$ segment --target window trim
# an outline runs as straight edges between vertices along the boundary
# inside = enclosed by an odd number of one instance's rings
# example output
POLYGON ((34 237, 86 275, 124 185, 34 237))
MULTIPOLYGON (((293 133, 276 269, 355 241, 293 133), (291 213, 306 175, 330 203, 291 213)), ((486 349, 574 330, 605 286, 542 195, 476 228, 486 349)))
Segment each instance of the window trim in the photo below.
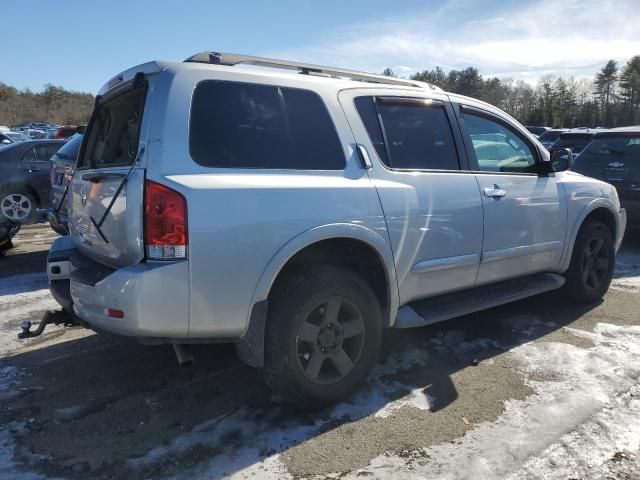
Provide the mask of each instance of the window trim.
POLYGON ((462 133, 462 139, 467 151, 470 171, 475 174, 488 175, 507 175, 530 176, 549 176, 549 174, 543 172, 543 161, 539 150, 534 143, 512 124, 505 119, 490 111, 477 107, 457 102, 452 104, 459 108, 454 108, 462 133), (470 134, 465 121, 464 116, 465 111, 470 114, 478 116, 494 122, 506 128, 513 133, 531 149, 533 154, 537 172, 510 172, 490 171, 480 170, 476 153, 472 143, 470 134))
MULTIPOLYGON (((460 139, 456 136, 453 126, 456 119, 451 114, 447 107, 448 103, 444 100, 400 95, 357 95, 352 98, 353 102, 353 107, 361 122, 371 144, 373 144, 368 130, 365 125, 355 104, 356 98, 368 98, 372 99, 376 113, 378 124, 381 131, 387 160, 392 163, 387 134, 378 104, 378 99, 399 106, 409 106, 433 109, 437 109, 441 108, 449 125, 457 162, 459 169, 405 168, 401 168, 386 164, 383 160, 379 158, 379 162, 384 169, 391 172, 397 172, 406 173, 411 172, 434 173, 465 173, 469 171, 463 167, 462 157, 459 146, 460 139)), ((379 157, 376 152, 374 147, 375 154, 379 157)))
POLYGON ((348 169, 348 162, 349 158, 345 149, 345 145, 341 137, 333 116, 324 99, 317 91, 306 88, 291 87, 286 85, 255 82, 227 80, 210 78, 206 78, 197 82, 194 86, 189 101, 189 117, 187 123, 187 140, 189 156, 194 163, 200 167, 208 169, 243 170, 257 170, 295 172, 343 172, 348 169), (236 166, 226 166, 218 165, 214 166, 204 165, 196 160, 191 151, 191 135, 193 104, 195 93, 202 83, 223 83, 239 85, 262 86, 264 87, 281 88, 308 92, 318 97, 330 121, 340 148, 343 162, 341 168, 335 169, 309 169, 276 167, 278 168, 260 167, 236 166))

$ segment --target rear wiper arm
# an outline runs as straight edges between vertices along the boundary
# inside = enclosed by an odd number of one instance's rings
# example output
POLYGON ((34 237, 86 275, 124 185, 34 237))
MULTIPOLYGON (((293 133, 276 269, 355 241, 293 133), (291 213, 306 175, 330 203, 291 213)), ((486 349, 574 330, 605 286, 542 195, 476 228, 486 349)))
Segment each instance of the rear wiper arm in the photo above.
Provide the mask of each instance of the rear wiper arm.
POLYGON ((127 173, 121 181, 109 204, 105 210, 102 216, 98 222, 90 215, 90 220, 106 244, 110 242, 108 240, 101 230, 101 227, 106 219, 115 202, 126 184, 131 173, 136 164, 137 164, 144 153, 145 149, 144 145, 142 145, 139 150, 130 168, 127 173))

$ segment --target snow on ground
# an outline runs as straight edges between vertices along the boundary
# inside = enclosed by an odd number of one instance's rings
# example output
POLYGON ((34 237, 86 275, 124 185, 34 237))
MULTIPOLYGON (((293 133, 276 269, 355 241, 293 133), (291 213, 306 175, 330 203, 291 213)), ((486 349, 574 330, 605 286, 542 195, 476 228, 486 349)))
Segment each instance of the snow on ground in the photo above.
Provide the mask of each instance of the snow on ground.
MULTIPOLYGON (((599 324, 593 333, 569 329, 572 334, 590 339, 594 346, 586 349, 558 342, 527 343, 509 352, 536 393, 524 400, 505 401, 505 411, 497 421, 478 425, 457 441, 399 455, 388 454, 377 457, 365 468, 352 472, 341 478, 449 478, 565 478, 570 475, 593 477, 593 473, 607 474, 612 458, 620 452, 637 452, 640 448, 640 327, 599 324)), ((242 407, 208 421, 131 461, 130 467, 144 469, 200 446, 224 448, 225 454, 216 455, 208 462, 183 473, 180 478, 217 478, 234 471, 233 478, 290 479, 279 458, 281 452, 317 434, 341 419, 356 420, 370 414, 389 422, 394 412, 405 407, 427 410, 433 401, 420 389, 410 388, 393 377, 397 373, 428 366, 427 352, 415 346, 397 353, 374 370, 368 388, 322 417, 310 415, 307 423, 289 419, 280 408, 260 409, 242 407), (406 393, 397 400, 398 391, 406 393)), ((0 278, 0 356, 7 357, 19 346, 16 336, 20 321, 38 319, 45 310, 58 307, 47 291, 46 275, 41 273, 0 278)), ((13 424, 0 426, 0 479, 38 480, 39 475, 18 472, 13 462, 14 445, 12 430, 21 430, 25 425, 13 424)), ((619 257, 613 288, 640 290, 640 256, 622 253, 619 257)), ((14 366, 0 366, 0 401, 16 394, 21 374, 14 366)), ((474 347, 460 344, 459 348, 474 347)))
MULTIPOLYGON (((12 422, 5 425, 0 425, 0 480, 44 480, 44 477, 38 474, 19 470, 14 463, 14 454, 16 447, 13 437, 13 432, 22 430, 25 426, 25 422, 12 422)), ((19 369, 13 366, 0 367, 0 404, 13 397, 19 394, 19 386, 22 373, 19 369)))
POLYGON ((168 444, 154 448, 143 457, 132 460, 129 464, 135 468, 143 468, 184 453, 198 446, 223 449, 233 445, 232 452, 215 456, 209 463, 187 472, 177 478, 221 478, 231 472, 235 472, 230 478, 246 478, 253 477, 268 480, 291 478, 279 460, 279 453, 318 434, 336 421, 356 420, 369 415, 386 419, 396 410, 406 407, 428 410, 430 398, 420 389, 408 389, 406 385, 389 377, 416 368, 425 368, 428 364, 428 355, 425 350, 414 346, 393 355, 383 364, 379 364, 374 368, 366 388, 348 401, 338 405, 329 412, 320 417, 310 414, 308 423, 301 423, 299 417, 291 417, 279 408, 263 409, 242 408, 208 421, 175 438, 168 444), (388 399, 399 391, 407 391, 406 395, 393 402, 388 399))
POLYGON ((598 469, 606 470, 606 463, 618 452, 640 450, 640 326, 622 327, 599 323, 594 333, 568 329, 572 334, 590 339, 595 347, 584 349, 569 344, 552 342, 529 343, 513 349, 511 353, 529 379, 528 383, 536 393, 525 400, 518 401, 510 400, 505 403, 505 412, 497 421, 480 425, 457 442, 440 445, 403 455, 383 455, 373 460, 369 466, 340 478, 435 479, 560 478, 594 476, 598 469))
POLYGON ((0 356, 7 356, 10 352, 19 348, 20 344, 17 335, 20 331, 20 323, 24 320, 30 320, 35 324, 42 316, 46 310, 59 308, 59 306, 51 296, 48 289, 46 273, 32 273, 7 277, 0 279, 0 356))

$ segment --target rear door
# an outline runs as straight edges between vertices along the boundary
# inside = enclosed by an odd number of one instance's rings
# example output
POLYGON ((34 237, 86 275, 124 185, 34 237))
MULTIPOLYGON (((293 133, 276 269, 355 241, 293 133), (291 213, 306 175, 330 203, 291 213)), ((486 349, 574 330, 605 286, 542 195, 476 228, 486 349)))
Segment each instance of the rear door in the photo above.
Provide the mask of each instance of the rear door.
POLYGON ((466 159, 457 127, 447 98, 416 98, 407 93, 382 91, 377 95, 366 91, 348 90, 340 93, 340 101, 346 112, 357 141, 369 157, 373 159, 369 175, 377 189, 385 216, 396 265, 401 304, 429 296, 470 287, 475 283, 482 245, 482 205, 475 177, 466 168, 466 159))
POLYGON ((559 265, 566 225, 566 205, 560 191, 561 187, 553 175, 539 174, 542 158, 534 143, 514 125, 489 111, 462 104, 458 111, 461 126, 470 157, 470 162, 481 191, 484 214, 484 235, 482 249, 482 258, 478 273, 477 284, 484 284, 543 271, 555 271, 559 265))
POLYGON ((146 86, 129 86, 116 95, 112 95, 97 106, 86 130, 78 161, 78 167, 71 185, 71 211, 70 232, 75 235, 81 251, 95 260, 116 267, 120 267, 135 264, 143 258, 143 193, 145 174, 143 166, 139 160, 144 149, 141 134, 146 129, 143 125, 143 108, 146 96, 146 86))

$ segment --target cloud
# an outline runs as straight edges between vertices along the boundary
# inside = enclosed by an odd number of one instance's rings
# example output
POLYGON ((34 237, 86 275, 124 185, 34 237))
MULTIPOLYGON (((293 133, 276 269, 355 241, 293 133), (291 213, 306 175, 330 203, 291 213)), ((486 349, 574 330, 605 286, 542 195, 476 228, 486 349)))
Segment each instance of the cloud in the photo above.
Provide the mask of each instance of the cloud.
POLYGON ((378 72, 389 66, 403 76, 415 71, 440 66, 446 70, 476 66, 484 75, 519 78, 531 81, 550 73, 563 76, 590 77, 611 57, 621 62, 640 53, 640 11, 637 7, 637 0, 536 0, 523 7, 521 3, 508 5, 502 2, 480 4, 469 0, 451 0, 439 9, 414 12, 382 21, 351 25, 325 35, 321 41, 282 52, 274 52, 277 56, 315 63, 326 64, 378 72))

